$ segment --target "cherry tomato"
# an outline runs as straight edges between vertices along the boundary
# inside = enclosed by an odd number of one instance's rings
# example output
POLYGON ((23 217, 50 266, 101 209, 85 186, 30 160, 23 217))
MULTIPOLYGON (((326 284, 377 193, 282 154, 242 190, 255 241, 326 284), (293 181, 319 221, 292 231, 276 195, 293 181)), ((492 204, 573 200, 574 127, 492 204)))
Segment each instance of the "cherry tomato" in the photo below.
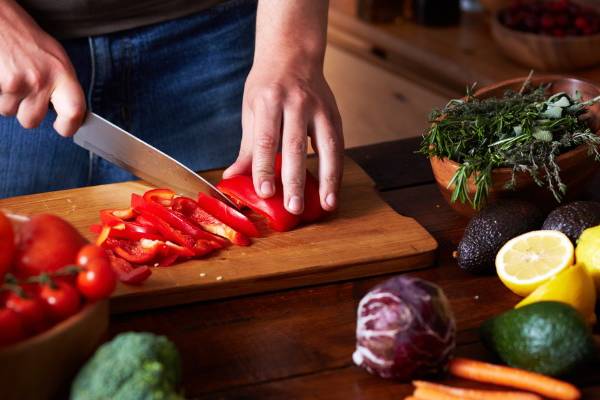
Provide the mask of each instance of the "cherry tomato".
POLYGON ((82 247, 79 251, 77 255, 77 259, 76 261, 78 266, 85 268, 91 260, 98 259, 104 259, 108 260, 105 250, 98 246, 89 244, 82 247))
POLYGON ((17 313, 21 319, 24 328, 27 334, 32 335, 43 331, 48 328, 49 322, 46 313, 45 303, 38 297, 30 291, 27 291, 24 298, 13 292, 12 292, 7 296, 5 307, 17 313))
POLYGON ((21 319, 15 311, 5 308, 0 308, 0 347, 16 343, 26 337, 21 319))
POLYGON ((15 249, 14 232, 11 224, 7 217, 2 213, 0 211, 0 283, 3 282, 4 276, 10 268, 14 257, 15 249))
POLYGON ((77 280, 77 289, 89 300, 94 301, 104 299, 109 297, 115 289, 117 281, 117 277, 110 264, 108 259, 104 254, 104 258, 96 258, 89 261, 82 271, 78 273, 77 280))
POLYGON ((54 287, 47 285, 42 286, 39 296, 46 304, 50 317, 56 322, 61 321, 75 314, 79 310, 81 303, 80 295, 74 287, 62 281, 56 281, 54 287))

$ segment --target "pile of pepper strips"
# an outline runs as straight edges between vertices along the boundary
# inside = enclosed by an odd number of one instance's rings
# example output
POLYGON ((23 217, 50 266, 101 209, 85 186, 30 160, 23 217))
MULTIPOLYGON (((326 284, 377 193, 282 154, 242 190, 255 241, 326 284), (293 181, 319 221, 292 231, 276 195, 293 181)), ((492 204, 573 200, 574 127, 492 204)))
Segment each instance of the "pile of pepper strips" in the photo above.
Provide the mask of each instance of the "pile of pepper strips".
MULTIPOLYGON (((132 194, 130 207, 126 209, 109 209, 100 211, 100 223, 91 226, 91 231, 98 234, 96 244, 105 249, 121 282, 134 285, 143 283, 152 274, 151 267, 166 267, 185 260, 204 257, 231 244, 246 246, 251 245, 251 238, 260 236, 260 232, 249 217, 215 198, 202 193, 195 199, 177 195, 171 189, 152 189, 142 195, 132 194)), ((242 210, 248 210, 265 218, 268 226, 275 231, 288 231, 300 224, 314 222, 324 217, 328 213, 321 208, 317 180, 307 170, 305 188, 305 207, 301 216, 293 215, 284 209, 281 178, 281 157, 277 156, 276 166, 276 194, 268 199, 261 198, 255 192, 251 176, 239 175, 222 181, 216 186, 242 210)))

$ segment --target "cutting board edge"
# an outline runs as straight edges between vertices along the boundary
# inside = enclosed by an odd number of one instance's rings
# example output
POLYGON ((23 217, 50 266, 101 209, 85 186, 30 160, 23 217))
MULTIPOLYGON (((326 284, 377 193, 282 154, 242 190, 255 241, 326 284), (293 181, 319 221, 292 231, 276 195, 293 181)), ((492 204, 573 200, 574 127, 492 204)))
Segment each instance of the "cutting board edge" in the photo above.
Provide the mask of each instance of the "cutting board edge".
POLYGON ((437 251, 437 243, 434 239, 436 245, 429 250, 405 257, 349 265, 337 266, 308 275, 304 274, 300 271, 278 275, 262 277, 257 279, 253 278, 235 281, 229 284, 225 281, 210 286, 182 288, 170 288, 154 293, 154 297, 130 301, 139 296, 134 293, 110 299, 110 314, 122 314, 132 312, 200 302, 233 299, 253 294, 268 293, 317 285, 338 283, 355 279, 371 277, 395 273, 406 273, 431 267, 435 262, 437 251), (375 265, 379 266, 375 271, 365 273, 364 268, 375 265))

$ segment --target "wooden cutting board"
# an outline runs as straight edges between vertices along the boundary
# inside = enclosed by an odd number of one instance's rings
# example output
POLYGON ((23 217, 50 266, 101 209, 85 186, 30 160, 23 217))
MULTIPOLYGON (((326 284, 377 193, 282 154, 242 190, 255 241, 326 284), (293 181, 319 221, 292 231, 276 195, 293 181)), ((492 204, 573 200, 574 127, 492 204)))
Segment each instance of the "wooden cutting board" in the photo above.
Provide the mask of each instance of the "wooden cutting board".
MULTIPOLYGON (((298 228, 287 233, 273 233, 255 240, 250 247, 231 246, 205 259, 188 261, 171 267, 154 269, 152 277, 140 287, 119 284, 111 302, 112 312, 124 312, 281 289, 349 279, 425 267, 433 264, 437 242, 413 219, 399 215, 380 198, 374 188, 374 183, 358 165, 346 157, 339 211, 322 222, 298 228)), ((94 237, 87 228, 98 221, 101 208, 128 208, 131 193, 142 193, 151 187, 142 181, 120 183, 31 195, 0 200, 0 208, 23 214, 50 213, 57 214, 70 222, 92 241, 94 237)), ((221 175, 220 170, 204 174, 210 181, 218 181, 221 175)), ((311 170, 316 170, 316 159, 311 158, 308 163, 311 170)))

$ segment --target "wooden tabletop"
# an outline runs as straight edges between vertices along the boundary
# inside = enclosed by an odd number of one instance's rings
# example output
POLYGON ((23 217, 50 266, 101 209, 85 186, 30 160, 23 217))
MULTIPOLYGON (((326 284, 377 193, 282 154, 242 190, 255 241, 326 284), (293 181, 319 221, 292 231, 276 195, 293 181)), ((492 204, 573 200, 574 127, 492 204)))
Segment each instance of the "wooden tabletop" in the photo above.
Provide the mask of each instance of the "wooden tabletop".
MULTIPOLYGON (((178 347, 183 357, 185 396, 190 399, 357 399, 398 400, 412 392, 411 385, 374 377, 353 365, 351 359, 355 344, 355 320, 357 303, 369 289, 390 276, 383 276, 217 301, 112 316, 109 336, 126 331, 150 331, 168 336, 178 347)), ((451 255, 461 237, 466 221, 454 213, 443 201, 434 184, 428 162, 413 153, 418 144, 417 138, 348 150, 348 155, 360 164, 374 180, 382 197, 398 212, 415 218, 436 237, 440 245, 437 264, 433 267, 410 274, 435 282, 443 288, 450 300, 459 328, 457 354, 490 360, 490 356, 480 345, 477 329, 482 321, 514 306, 518 298, 506 289, 496 277, 475 277, 460 271, 451 255)), ((574 380, 583 390, 586 399, 600 399, 600 367, 590 368, 574 380)), ((595 180, 596 193, 589 192, 588 196, 600 198, 600 179, 595 180)))

